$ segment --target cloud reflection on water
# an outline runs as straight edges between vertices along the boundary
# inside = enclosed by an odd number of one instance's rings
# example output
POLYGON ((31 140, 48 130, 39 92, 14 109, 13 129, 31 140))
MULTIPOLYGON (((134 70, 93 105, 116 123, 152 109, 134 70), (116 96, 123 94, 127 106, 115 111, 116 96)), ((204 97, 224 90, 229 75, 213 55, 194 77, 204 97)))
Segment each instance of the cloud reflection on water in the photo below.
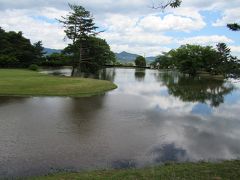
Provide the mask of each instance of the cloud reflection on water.
POLYGON ((232 85, 227 82, 198 79, 194 79, 192 85, 187 77, 182 77, 178 73, 150 70, 145 70, 144 78, 136 79, 135 69, 123 69, 108 69, 102 72, 98 77, 114 81, 119 88, 103 95, 86 98, 37 97, 33 98, 0 98, 0 177, 4 174, 10 175, 28 175, 43 172, 47 173, 52 167, 61 169, 68 168, 75 170, 105 168, 114 168, 137 167, 159 164, 170 161, 188 161, 233 159, 240 158, 240 121, 239 117, 240 107, 240 92, 237 84, 232 85))

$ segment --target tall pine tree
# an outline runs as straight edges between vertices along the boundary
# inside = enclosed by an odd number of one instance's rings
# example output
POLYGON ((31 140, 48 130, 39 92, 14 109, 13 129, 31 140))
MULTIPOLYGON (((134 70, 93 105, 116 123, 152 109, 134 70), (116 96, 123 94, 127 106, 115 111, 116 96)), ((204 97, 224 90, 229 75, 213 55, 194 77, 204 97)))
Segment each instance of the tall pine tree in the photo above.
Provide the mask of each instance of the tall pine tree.
POLYGON ((99 28, 95 26, 94 20, 89 11, 87 11, 84 7, 76 5, 69 4, 71 11, 66 17, 62 17, 62 20, 59 20, 60 23, 62 23, 65 29, 65 33, 67 38, 71 40, 72 40, 72 45, 77 47, 79 50, 78 55, 75 54, 75 57, 79 56, 78 57, 78 61, 74 60, 73 69, 73 74, 82 72, 81 71, 81 64, 83 63, 87 63, 89 59, 86 54, 87 54, 88 50, 85 46, 87 40, 90 36, 94 36, 97 34, 96 29, 99 28))

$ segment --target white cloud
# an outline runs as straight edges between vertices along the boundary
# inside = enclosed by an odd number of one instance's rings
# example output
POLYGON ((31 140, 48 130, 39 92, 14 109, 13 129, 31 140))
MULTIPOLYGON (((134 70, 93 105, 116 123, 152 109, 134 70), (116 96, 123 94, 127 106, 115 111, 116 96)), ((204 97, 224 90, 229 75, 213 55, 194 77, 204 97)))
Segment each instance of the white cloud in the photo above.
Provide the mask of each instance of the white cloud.
POLYGON ((230 46, 231 50, 233 54, 234 55, 240 57, 240 46, 230 46))
POLYGON ((183 0, 182 6, 187 7, 195 8, 199 10, 223 10, 234 7, 238 7, 240 5, 240 1, 238 0, 233 0, 229 1, 225 0, 210 0, 206 1, 202 0, 183 0))
POLYGON ((96 14, 101 15, 107 13, 128 13, 128 14, 132 13, 136 14, 136 13, 140 14, 144 12, 149 11, 147 7, 149 3, 148 1, 144 0, 121 0, 117 1, 109 0, 83 0, 79 1, 75 0, 47 0, 49 1, 43 0, 20 0, 14 1, 4 0, 0 0, 0 9, 4 10, 9 9, 35 9, 35 10, 47 7, 53 7, 62 10, 68 10, 68 3, 81 5, 85 7, 96 15, 96 14))
POLYGON ((108 29, 108 31, 117 31, 119 32, 126 31, 130 30, 135 27, 136 23, 138 19, 137 17, 131 17, 127 15, 115 14, 108 14, 106 18, 103 22, 104 26, 106 26, 108 29))
POLYGON ((165 31, 169 30, 180 31, 189 32, 193 30, 199 30, 203 28, 206 24, 202 19, 202 18, 195 19, 187 17, 180 16, 171 14, 168 14, 162 18, 158 16, 152 15, 144 17, 139 23, 139 26, 144 28, 145 30, 152 31, 165 31))
POLYGON ((216 44, 221 42, 224 43, 233 43, 233 40, 227 37, 222 35, 222 36, 217 35, 214 35, 210 36, 199 36, 187 38, 182 39, 184 40, 179 40, 178 43, 181 44, 191 44, 208 45, 216 45, 216 44))
MULTIPOLYGON (((150 8, 152 0, 121 0, 117 1, 109 0, 83 0, 79 2, 75 0, 70 0, 67 2, 81 4, 95 16, 97 25, 106 30, 101 36, 107 40, 113 50, 119 52, 119 49, 136 53, 151 55, 160 53, 174 47, 174 42, 183 44, 187 43, 208 44, 212 45, 218 42, 233 43, 233 41, 226 36, 220 35, 215 35, 214 31, 211 36, 201 36, 201 29, 207 26, 206 20, 201 11, 211 10, 223 12, 223 17, 218 19, 214 25, 220 25, 227 22, 232 21, 239 17, 239 12, 240 0, 232 0, 231 2, 224 0, 195 1, 189 0, 184 0, 180 8, 173 9, 169 8, 164 12, 160 10, 154 10, 150 8), (184 38, 186 31, 189 34, 195 31, 199 32, 197 37, 184 38), (167 34, 169 31, 174 38, 167 34), (178 36, 183 36, 180 40, 178 36)), ((20 0, 16 1, 0 0, 0 26, 6 30, 23 31, 24 35, 33 42, 42 40, 45 47, 58 48, 62 48, 67 44, 63 41, 64 35, 63 30, 59 24, 55 22, 55 18, 59 18, 66 15, 69 10, 66 0, 34 0, 20 0)), ((237 46, 237 38, 235 44, 230 44, 237 46)), ((162 0, 154 0, 156 3, 162 0)))
POLYGON ((128 51, 133 53, 137 53, 141 54, 146 53, 147 56, 153 55, 161 53, 162 49, 166 50, 166 47, 162 47, 169 44, 173 43, 173 38, 158 32, 154 32, 146 31, 140 26, 138 24, 140 17, 122 15, 118 14, 108 14, 106 19, 103 24, 107 29, 107 31, 101 34, 100 37, 105 38, 111 46, 112 50, 116 52, 124 51, 128 51))
POLYGON ((234 8, 232 9, 228 9, 224 11, 223 16, 223 17, 219 19, 214 23, 213 22, 213 26, 227 26, 225 25, 229 23, 240 22, 240 8, 234 8))
POLYGON ((171 43, 172 42, 172 38, 168 36, 166 36, 159 34, 150 33, 142 31, 138 32, 138 30, 135 31, 133 28, 131 31, 121 32, 108 32, 102 33, 101 37, 105 38, 106 39, 110 42, 113 43, 117 43, 121 44, 126 43, 130 45, 142 45, 147 46, 162 45, 166 45, 171 43))
POLYGON ((230 47, 233 52, 240 53, 240 46, 230 46, 230 47))
POLYGON ((41 9, 36 13, 40 16, 44 16, 50 19, 59 19, 63 16, 65 16, 69 13, 67 12, 69 11, 61 10, 51 7, 45 7, 41 9))
MULTIPOLYGON (((29 38, 30 39, 32 43, 42 40, 45 47, 50 47, 60 49, 65 47, 67 43, 63 41, 65 35, 62 28, 60 24, 56 23, 50 23, 30 15, 32 14, 31 10, 7 10, 5 11, 1 11, 0 14, 1 18, 0 19, 0 23, 3 28, 4 29, 8 31, 12 30, 17 31, 22 31, 25 37, 29 38)), ((43 13, 46 10, 42 10, 43 13)), ((39 14, 35 14, 33 15, 37 15, 39 14)))

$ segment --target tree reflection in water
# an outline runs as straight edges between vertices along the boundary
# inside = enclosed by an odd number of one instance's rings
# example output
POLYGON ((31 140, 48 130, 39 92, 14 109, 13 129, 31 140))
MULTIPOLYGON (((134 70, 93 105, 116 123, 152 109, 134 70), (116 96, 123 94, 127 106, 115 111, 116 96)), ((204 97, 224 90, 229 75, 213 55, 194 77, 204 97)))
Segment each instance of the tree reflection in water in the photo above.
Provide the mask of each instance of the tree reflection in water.
POLYGON ((144 81, 145 77, 145 73, 146 75, 145 70, 145 69, 140 68, 136 68, 135 71, 135 79, 140 82, 144 81))
POLYGON ((181 100, 185 102, 197 102, 209 104, 213 107, 217 107, 222 103, 224 103, 224 96, 230 93, 234 90, 234 88, 233 84, 225 80, 215 79, 214 79, 210 77, 203 77, 199 76, 195 77, 191 77, 175 72, 163 72, 165 73, 160 73, 156 74, 156 79, 165 85, 168 89, 169 96, 170 95, 172 95, 179 98, 181 100))
POLYGON ((113 82, 114 82, 116 74, 115 69, 116 68, 105 68, 101 70, 100 69, 99 78, 99 79, 106 80, 113 82))
POLYGON ((71 76, 76 77, 92 78, 95 79, 107 80, 113 82, 115 78, 116 72, 115 74, 115 69, 113 68, 104 68, 99 70, 95 73, 83 73, 85 72, 78 73, 74 73, 73 75, 73 72, 71 76))

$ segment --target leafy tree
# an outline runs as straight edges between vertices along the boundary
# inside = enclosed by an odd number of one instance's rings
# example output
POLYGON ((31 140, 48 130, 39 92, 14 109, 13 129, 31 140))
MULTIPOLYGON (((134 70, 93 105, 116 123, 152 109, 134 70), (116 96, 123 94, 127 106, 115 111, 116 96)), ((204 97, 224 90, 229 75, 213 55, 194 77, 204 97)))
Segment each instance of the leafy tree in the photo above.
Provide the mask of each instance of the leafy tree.
POLYGON ((180 72, 188 74, 192 76, 195 76, 197 73, 197 71, 202 69, 204 65, 204 56, 205 56, 204 52, 206 52, 205 48, 209 49, 209 47, 204 47, 197 45, 192 45, 186 44, 188 45, 183 45, 179 48, 175 50, 171 50, 169 53, 169 54, 173 59, 172 61, 174 62, 177 68, 180 72))
POLYGON ((146 59, 142 56, 138 56, 135 60, 135 65, 141 67, 146 67, 146 59))
POLYGON ((186 44, 188 45, 183 45, 179 48, 175 50, 170 50, 169 54, 173 59, 172 61, 177 68, 180 72, 194 76, 200 71, 205 71, 211 73, 209 74, 218 75, 224 75, 225 77, 230 76, 235 76, 235 77, 239 76, 239 60, 231 55, 231 52, 227 45, 223 43, 219 43, 218 45, 217 43, 217 49, 212 48, 214 47, 208 46, 192 45, 186 44))
MULTIPOLYGON (((110 47, 105 40, 102 39, 97 37, 96 37, 91 36, 87 38, 87 41, 85 41, 85 46, 87 50, 85 52, 86 57, 90 57, 90 58, 83 60, 82 67, 81 66, 82 71, 89 73, 94 73, 98 70, 103 66, 107 64, 109 65, 114 64, 115 64, 116 60, 115 55, 110 49, 110 47)), ((79 41, 77 41, 72 45, 70 45, 64 49, 63 53, 70 55, 74 60, 78 54, 79 41)))
POLYGON ((19 60, 15 58, 17 57, 7 55, 0 55, 0 67, 7 68, 11 67, 15 67, 19 66, 19 60))
POLYGON ((71 66, 72 64, 72 62, 71 57, 62 53, 53 53, 53 54, 46 56, 46 60, 41 63, 42 66, 59 67, 62 66, 71 66))
POLYGON ((167 53, 163 53, 163 55, 159 55, 151 65, 153 65, 155 68, 160 69, 168 69, 172 68, 171 69, 175 67, 174 65, 173 58, 167 53))
POLYGON ((75 50, 73 53, 75 54, 75 59, 78 55, 78 61, 73 65, 78 67, 77 68, 77 69, 80 73, 81 69, 81 65, 88 62, 89 57, 86 56, 86 51, 88 51, 88 49, 86 46, 87 41, 90 36, 94 36, 98 33, 96 31, 97 27, 95 25, 94 20, 89 11, 87 11, 84 7, 76 5, 69 4, 71 11, 66 17, 62 17, 62 20, 59 20, 60 24, 61 22, 65 28, 65 33, 67 38, 71 40, 72 40, 72 46, 74 46, 74 49, 78 48, 78 53, 77 55, 75 50))
POLYGON ((114 64, 115 60, 116 62, 115 54, 110 50, 110 46, 108 45, 106 41, 100 38, 94 37, 89 37, 87 41, 86 42, 86 46, 88 49, 87 56, 91 57, 88 61, 87 63, 83 64, 83 68, 85 72, 88 72, 93 73, 100 69, 100 68, 106 64, 114 64))
POLYGON ((231 51, 225 43, 218 43, 216 50, 211 46, 189 45, 190 44, 180 46, 178 49, 172 50, 163 56, 157 58, 154 63, 158 65, 162 68, 177 68, 181 73, 192 75, 190 76, 195 76, 198 72, 203 71, 207 72, 213 75, 222 75, 226 77, 238 77, 240 74, 239 70, 240 64, 239 60, 231 55, 231 51))
POLYGON ((42 57, 42 47, 41 42, 39 42, 34 45, 31 44, 29 39, 27 39, 23 36, 22 32, 15 32, 11 31, 9 32, 5 32, 1 27, 0 29, 0 66, 3 67, 27 67, 32 64, 38 63, 41 61, 42 57))

